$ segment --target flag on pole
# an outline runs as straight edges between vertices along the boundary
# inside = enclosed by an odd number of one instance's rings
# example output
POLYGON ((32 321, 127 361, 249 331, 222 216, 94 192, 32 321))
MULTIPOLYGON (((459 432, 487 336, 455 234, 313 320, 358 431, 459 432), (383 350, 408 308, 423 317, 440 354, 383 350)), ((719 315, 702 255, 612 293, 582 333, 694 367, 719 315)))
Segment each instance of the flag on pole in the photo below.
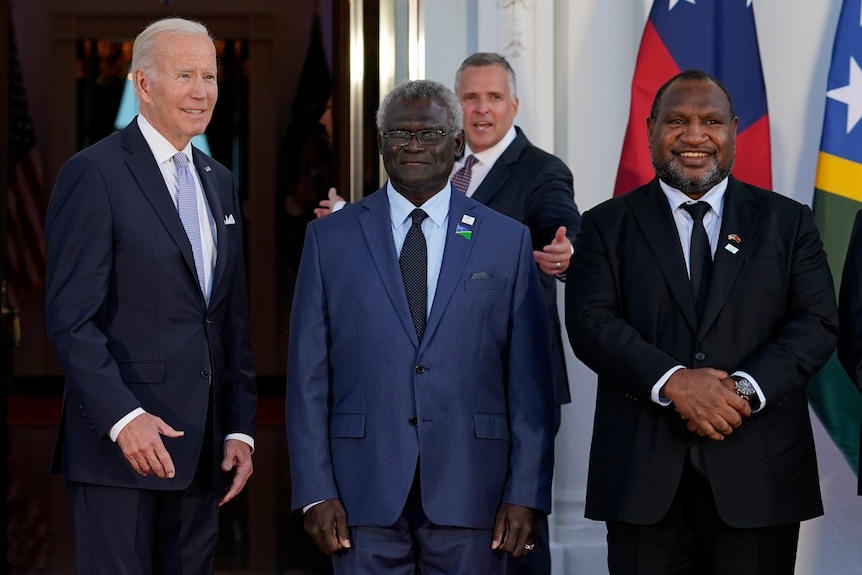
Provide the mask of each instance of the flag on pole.
POLYGON ((35 133, 28 109, 13 30, 9 35, 9 73, 8 84, 9 96, 8 123, 9 153, 9 176, 7 184, 7 233, 8 266, 5 272, 10 307, 17 308, 22 306, 34 289, 44 282, 45 270, 45 250, 43 234, 43 225, 45 210, 45 201, 40 162, 35 144, 35 133))
POLYGON ((739 179, 760 187, 771 188, 771 162, 767 103, 756 32, 752 0, 655 0, 643 33, 633 78, 630 115, 613 195, 621 195, 654 178, 647 140, 646 122, 655 93, 664 82, 683 70, 697 68, 719 78, 731 94, 739 118, 736 162, 732 173, 739 179))
MULTIPOLYGON (((835 36, 827 87, 824 120, 815 185, 813 210, 836 286, 840 285, 840 280, 851 231, 857 211, 862 208, 862 67, 862 0, 844 0, 835 36)), ((810 387, 810 402, 822 423, 855 470, 859 456, 859 435, 862 398, 834 356, 815 378, 810 387)))

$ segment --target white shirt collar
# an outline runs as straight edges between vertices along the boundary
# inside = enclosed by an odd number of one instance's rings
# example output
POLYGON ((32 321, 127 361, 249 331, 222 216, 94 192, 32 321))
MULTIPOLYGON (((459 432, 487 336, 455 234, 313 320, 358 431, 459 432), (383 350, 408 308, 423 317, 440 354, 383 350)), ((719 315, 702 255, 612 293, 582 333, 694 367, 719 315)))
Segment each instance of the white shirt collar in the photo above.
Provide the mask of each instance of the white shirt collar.
POLYGON ((484 166, 493 166, 497 160, 514 140, 516 137, 516 131, 513 124, 502 139, 495 145, 481 152, 473 152, 467 143, 465 146, 465 151, 463 157, 459 160, 459 164, 463 165, 467 157, 472 153, 484 166))
MULTIPOLYGON (((438 227, 443 225, 448 214, 451 195, 451 186, 448 182, 443 189, 420 206, 428 215, 430 220, 434 222, 438 227)), ((402 226, 410 217, 410 213, 417 207, 392 187, 391 181, 387 181, 387 195, 389 200, 391 221, 394 228, 402 226)))
MULTIPOLYGON (((170 142, 150 124, 142 114, 138 114, 137 119, 138 125, 144 138, 151 150, 158 164, 169 161, 178 152, 170 142)), ((187 155, 190 164, 193 168, 193 163, 192 146, 190 141, 182 151, 187 155)))
MULTIPOLYGON (((729 179, 725 178, 696 201, 705 201, 709 203, 713 212, 720 217, 722 214, 724 197, 729 179)), ((659 184, 667 199, 672 211, 678 209, 682 203, 690 203, 694 201, 688 196, 682 192, 672 187, 660 179, 659 184)))

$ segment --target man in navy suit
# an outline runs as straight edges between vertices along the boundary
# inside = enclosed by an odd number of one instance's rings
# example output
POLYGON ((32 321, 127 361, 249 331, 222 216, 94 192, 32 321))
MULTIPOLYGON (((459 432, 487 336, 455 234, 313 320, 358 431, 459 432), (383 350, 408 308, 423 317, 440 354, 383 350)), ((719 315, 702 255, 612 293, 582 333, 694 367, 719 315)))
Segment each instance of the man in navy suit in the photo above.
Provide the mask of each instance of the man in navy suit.
POLYGON ((332 554, 336 573, 402 573, 417 568, 426 573, 504 573, 507 555, 521 556, 534 549, 534 518, 549 511, 553 456, 553 392, 550 376, 549 333, 528 228, 452 190, 448 179, 456 156, 463 148, 462 111, 453 93, 437 82, 405 82, 385 97, 377 116, 378 144, 390 181, 376 193, 308 226, 292 313, 286 406, 294 507, 305 509, 305 527, 322 551, 332 554), (399 264, 414 270, 399 260, 415 225, 424 248, 421 308, 411 315, 410 296, 399 264))
POLYGON ((585 212, 572 260, 566 292, 566 323, 573 350, 599 376, 586 499, 586 517, 607 522, 608 560, 611 575, 732 573, 790 575, 794 570, 800 522, 823 513, 807 395, 808 381, 831 356, 837 341, 838 317, 831 273, 809 208, 788 198, 738 181, 732 176, 737 120, 730 95, 717 79, 697 70, 688 70, 669 80, 657 91, 646 126, 656 178, 645 185, 585 212))
POLYGON ((232 175, 226 168, 190 145, 192 137, 205 131, 217 99, 216 46, 204 25, 170 17, 148 26, 134 42, 132 69, 141 114, 123 130, 76 154, 63 166, 53 192, 46 219, 47 257, 46 327, 67 378, 62 419, 53 469, 66 479, 75 535, 76 571, 83 574, 152 573, 212 573, 220 505, 237 496, 251 474, 256 412, 256 393, 249 337, 240 207, 232 175))

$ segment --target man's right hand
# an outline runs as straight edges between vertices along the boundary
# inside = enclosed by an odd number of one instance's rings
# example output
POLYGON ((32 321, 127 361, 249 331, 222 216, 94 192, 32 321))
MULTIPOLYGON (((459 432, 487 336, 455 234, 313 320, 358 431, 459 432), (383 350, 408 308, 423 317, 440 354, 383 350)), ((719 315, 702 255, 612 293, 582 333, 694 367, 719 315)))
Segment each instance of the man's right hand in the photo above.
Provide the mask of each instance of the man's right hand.
POLYGON ((306 531, 312 538, 319 549, 326 554, 336 553, 351 547, 345 511, 339 499, 329 499, 315 505, 308 509, 304 514, 304 527, 306 531))
POLYGON ((710 368, 680 369, 673 373, 664 386, 662 392, 664 396, 671 400, 682 418, 687 421, 688 429, 702 436, 719 441, 741 426, 743 417, 748 417, 751 413, 751 408, 747 401, 737 395, 733 389, 733 381, 727 372, 710 368))
POLYGON ((328 200, 321 200, 319 204, 320 207, 314 209, 315 217, 320 218, 332 213, 334 205, 342 201, 346 202, 346 199, 337 194, 336 188, 333 187, 328 190, 328 200))
POLYGON ((160 418, 148 413, 143 413, 134 418, 122 429, 117 437, 117 443, 121 449, 123 454, 136 472, 143 476, 154 475, 160 478, 173 478, 175 474, 175 468, 171 458, 162 441, 161 435, 172 438, 182 437, 185 432, 175 430, 160 418))

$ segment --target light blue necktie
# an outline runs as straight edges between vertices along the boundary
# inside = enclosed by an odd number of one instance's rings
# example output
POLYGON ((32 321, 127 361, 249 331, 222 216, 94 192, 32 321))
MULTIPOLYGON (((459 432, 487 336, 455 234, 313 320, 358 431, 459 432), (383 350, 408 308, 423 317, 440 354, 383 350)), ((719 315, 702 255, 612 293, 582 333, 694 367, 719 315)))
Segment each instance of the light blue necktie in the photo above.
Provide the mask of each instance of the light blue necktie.
POLYGON ((184 152, 180 152, 171 157, 177 171, 177 182, 178 186, 177 205, 179 215, 191 245, 199 284, 202 293, 206 295, 202 244, 198 212, 196 188, 194 178, 190 168, 188 159, 184 152))

